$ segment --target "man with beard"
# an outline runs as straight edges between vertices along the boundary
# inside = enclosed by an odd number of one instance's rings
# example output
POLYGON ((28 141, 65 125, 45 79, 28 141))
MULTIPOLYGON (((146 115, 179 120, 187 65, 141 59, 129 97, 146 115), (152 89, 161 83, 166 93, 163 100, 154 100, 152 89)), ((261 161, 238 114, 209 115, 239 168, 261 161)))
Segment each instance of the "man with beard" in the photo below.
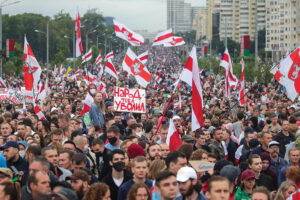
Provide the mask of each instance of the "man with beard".
POLYGON ((111 199, 113 200, 117 200, 118 196, 118 192, 121 185, 129 180, 130 180, 131 176, 128 171, 124 170, 125 166, 125 155, 124 151, 117 149, 112 152, 112 154, 111 159, 109 163, 112 167, 112 169, 111 173, 107 174, 102 180, 102 182, 106 183, 110 188, 111 195, 111 199))
POLYGON ((210 145, 209 143, 209 148, 212 150, 210 151, 214 153, 218 156, 218 160, 226 158, 225 157, 225 152, 224 148, 225 150, 223 143, 222 145, 223 138, 223 134, 221 129, 219 128, 217 128, 213 130, 213 141, 210 145))
POLYGON ((28 180, 28 182, 29 188, 31 192, 31 196, 33 200, 38 200, 49 199, 51 193, 50 182, 49 176, 43 171, 34 171, 29 175, 28 180))
POLYGON ((151 143, 148 148, 147 150, 148 156, 149 161, 152 161, 156 159, 161 159, 161 149, 160 145, 159 145, 156 143, 151 143))
POLYGON ((200 192, 201 192, 201 184, 198 182, 197 177, 196 171, 193 168, 189 167, 183 167, 177 172, 177 176, 176 178, 179 185, 179 189, 183 199, 188 200, 201 200, 205 199, 200 192))
POLYGON ((106 148, 112 151, 116 149, 119 149, 120 147, 121 142, 120 137, 120 131, 118 127, 113 125, 107 130, 106 136, 107 134, 107 138, 109 142, 109 143, 106 144, 105 147, 106 148))
POLYGON ((85 193, 88 189, 89 180, 89 176, 88 173, 83 170, 77 170, 79 171, 75 171, 74 174, 69 177, 71 181, 72 189, 76 192, 78 199, 79 200, 81 200, 83 197, 85 193))
POLYGON ((3 149, 3 154, 6 160, 7 167, 11 169, 14 173, 14 176, 21 176, 28 171, 28 166, 26 160, 19 155, 19 146, 17 142, 13 141, 8 141, 6 144, 1 147, 0 148, 2 151, 3 149))

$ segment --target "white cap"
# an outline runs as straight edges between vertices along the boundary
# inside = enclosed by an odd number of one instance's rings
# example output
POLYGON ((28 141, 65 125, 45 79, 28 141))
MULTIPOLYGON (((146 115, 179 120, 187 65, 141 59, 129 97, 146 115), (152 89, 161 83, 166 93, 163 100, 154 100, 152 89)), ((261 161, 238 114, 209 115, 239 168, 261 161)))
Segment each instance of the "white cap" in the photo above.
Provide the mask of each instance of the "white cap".
POLYGON ((197 175, 195 170, 191 167, 183 167, 179 169, 177 173, 177 181, 181 182, 185 182, 189 179, 197 179, 197 175))
POLYGON ((274 145, 280 146, 280 144, 276 141, 272 141, 268 144, 268 148, 269 148, 274 145))
POLYGON ((176 115, 174 116, 173 116, 172 120, 179 119, 181 118, 177 115, 176 115))

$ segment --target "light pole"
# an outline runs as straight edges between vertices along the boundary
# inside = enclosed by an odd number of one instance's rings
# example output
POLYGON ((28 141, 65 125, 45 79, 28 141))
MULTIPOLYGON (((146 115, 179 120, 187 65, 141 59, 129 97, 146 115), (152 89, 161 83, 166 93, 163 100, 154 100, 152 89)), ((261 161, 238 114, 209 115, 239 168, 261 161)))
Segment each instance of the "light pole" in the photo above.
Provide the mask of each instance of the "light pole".
POLYGON ((48 68, 49 64, 49 31, 48 27, 49 23, 47 20, 46 28, 46 32, 41 31, 36 29, 35 32, 41 33, 46 35, 46 64, 48 68))
MULTIPOLYGON (((2 8, 5 7, 16 4, 22 2, 20 1, 8 2, 8 0, 2 0, 4 1, 0 2, 0 52, 2 49, 2 8)), ((2 78, 2 58, 0 55, 0 75, 2 78)))
POLYGON ((88 52, 88 35, 89 33, 93 33, 97 31, 96 29, 99 25, 100 24, 97 25, 93 28, 87 31, 86 34, 86 52, 88 52))

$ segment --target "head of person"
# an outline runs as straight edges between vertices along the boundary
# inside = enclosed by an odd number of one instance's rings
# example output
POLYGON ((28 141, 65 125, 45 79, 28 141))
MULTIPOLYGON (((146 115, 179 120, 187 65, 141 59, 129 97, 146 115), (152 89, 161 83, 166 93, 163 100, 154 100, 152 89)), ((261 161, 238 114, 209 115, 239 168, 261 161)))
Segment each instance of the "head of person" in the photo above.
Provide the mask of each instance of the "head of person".
POLYGON ((222 129, 218 128, 217 128, 213 130, 213 137, 216 142, 221 143, 219 142, 223 141, 223 134, 222 129))
POLYGON ((248 169, 244 171, 243 172, 241 176, 241 188, 242 190, 246 189, 250 189, 252 190, 255 186, 255 174, 253 170, 248 169))
POLYGON ((250 127, 246 127, 244 131, 245 136, 245 140, 248 146, 249 146, 250 139, 251 140, 255 138, 254 130, 250 127))
POLYGON ((213 176, 209 179, 207 187, 207 191, 205 194, 208 200, 228 200, 230 195, 230 184, 228 179, 222 176, 213 176))
POLYGON ((121 149, 117 149, 112 151, 111 160, 110 159, 109 163, 112 167, 112 168, 118 172, 120 172, 124 170, 125 166, 125 155, 124 151, 120 150, 121 149))
POLYGON ((259 174, 262 170, 262 162, 261 157, 257 154, 253 154, 249 156, 248 161, 248 168, 252 170, 257 174, 259 174))
POLYGON ((10 170, 12 169, 6 168, 1 167, 0 170, 0 184, 6 182, 11 182, 13 177, 13 172, 10 170))
POLYGON ((19 122, 17 126, 17 131, 18 135, 24 137, 26 133, 26 127, 25 123, 21 122, 19 122))
POLYGON ((59 128, 60 129, 57 129, 51 132, 51 139, 52 143, 57 143, 62 144, 62 143, 64 136, 64 132, 63 130, 59 128))
POLYGON ((282 200, 286 199, 293 193, 297 190, 297 185, 292 181, 286 180, 288 181, 284 181, 280 186, 280 187, 277 192, 275 198, 277 200, 281 200, 282 198, 282 200))
POLYGON ((50 195, 51 194, 50 181, 48 174, 43 171, 34 171, 29 175, 28 180, 28 185, 31 191, 32 195, 32 196, 39 197, 45 197, 50 195))
POLYGON ((95 93, 94 102, 100 109, 101 107, 102 112, 105 112, 105 105, 103 96, 102 92, 98 91, 95 93))
POLYGON ((33 140, 39 144, 41 146, 39 147, 44 147, 45 145, 45 144, 42 133, 39 131, 38 131, 34 133, 33 136, 33 140))
POLYGON ((176 175, 170 171, 168 170, 163 170, 157 175, 155 185, 155 191, 159 194, 160 194, 162 200, 169 199, 173 199, 176 197, 178 190, 178 183, 176 179, 176 175))
POLYGON ((9 181, 11 182, 1 182, 0 185, 0 199, 3 200, 20 200, 21 195, 21 191, 20 184, 17 182, 13 182, 9 181))
POLYGON ((19 155, 19 146, 17 142, 13 141, 9 141, 5 143, 6 144, 2 146, 1 149, 3 149, 3 154, 7 162, 14 162, 18 160, 20 156, 19 155))
POLYGON ((169 145, 165 143, 161 143, 163 144, 160 144, 161 149, 161 153, 162 159, 166 159, 166 158, 170 151, 169 149, 169 145))
POLYGON ((31 174, 36 171, 42 171, 48 174, 50 166, 50 165, 48 161, 45 157, 41 156, 37 156, 30 160, 29 167, 29 174, 31 174))
POLYGON ((161 159, 161 148, 159 144, 155 143, 151 143, 148 148, 147 150, 148 156, 150 160, 161 159))
POLYGON ((4 137, 6 137, 12 134, 13 130, 12 126, 8 123, 7 122, 3 122, 1 125, 1 135, 4 137))
POLYGON ((160 135, 161 141, 165 142, 166 141, 169 127, 167 124, 162 124, 160 128, 160 135))
POLYGON ((218 156, 214 153, 210 152, 212 153, 208 153, 207 157, 207 161, 215 164, 217 161, 218 156))
POLYGON ((205 145, 206 143, 206 137, 203 131, 199 129, 197 130, 196 130, 195 134, 196 140, 196 144, 199 145, 205 145))
POLYGON ((179 116, 175 115, 172 119, 175 126, 175 127, 179 128, 181 125, 181 118, 179 116))
POLYGON ((74 141, 74 143, 78 149, 79 149, 83 152, 85 153, 89 150, 89 146, 87 137, 86 137, 82 135, 79 135, 75 137, 73 141, 74 141))
POLYGON ((143 179, 146 178, 148 171, 149 170, 147 161, 145 157, 143 156, 138 156, 134 158, 131 163, 131 169, 133 174, 135 178, 139 179, 143 179))
POLYGON ((178 170, 176 178, 178 182, 180 192, 183 197, 186 197, 192 195, 195 190, 198 194, 199 194, 201 190, 201 184, 198 182, 197 177, 196 171, 193 168, 189 167, 183 167, 178 170))
POLYGON ((152 180, 155 180, 157 175, 158 175, 159 172, 165 169, 166 169, 166 165, 164 160, 158 159, 153 161, 152 161, 149 168, 148 178, 152 180))
POLYGON ((261 153, 260 155, 262 162, 262 171, 267 171, 269 169, 270 165, 270 161, 271 157, 270 159, 270 154, 266 152, 261 153))
POLYGON ((99 138, 97 138, 93 140, 92 143, 92 151, 95 153, 96 157, 102 156, 103 152, 104 152, 104 148, 105 148, 103 140, 99 138))
POLYGON ((120 129, 116 126, 112 125, 110 128, 109 127, 107 131, 106 135, 107 133, 107 138, 110 144, 112 145, 116 145, 120 138, 120 129))
POLYGON ((50 125, 48 121, 46 120, 39 120, 37 124, 37 127, 38 131, 45 132, 49 132, 50 130, 50 125))
POLYGON ((70 118, 69 115, 65 114, 60 114, 58 117, 58 124, 59 128, 64 128, 68 126, 69 126, 69 122, 70 118))
POLYGON ((260 141, 263 147, 268 148, 269 143, 272 141, 272 134, 268 132, 263 132, 262 136, 260 141))
POLYGON ((210 127, 211 123, 210 119, 206 118, 203 123, 203 127, 206 129, 208 129, 210 127))
POLYGON ((232 192, 232 191, 237 184, 238 184, 238 180, 239 176, 241 173, 240 168, 232 165, 227 165, 223 167, 220 172, 220 176, 226 177, 229 180, 230 184, 230 192, 232 192))
POLYGON ((206 151, 202 149, 197 149, 197 150, 193 152, 189 160, 196 160, 207 161, 208 159, 208 155, 207 151, 206 151))
POLYGON ((134 183, 131 187, 129 192, 127 196, 127 200, 151 200, 151 198, 149 190, 147 186, 143 183, 134 183))
POLYGON ((299 163, 300 157, 300 152, 297 148, 293 148, 289 150, 288 159, 289 157, 289 162, 293 164, 295 164, 299 163))
POLYGON ((167 155, 166 162, 167 169, 175 174, 177 174, 178 170, 181 168, 186 166, 187 164, 187 159, 185 154, 181 152, 177 151, 172 151, 167 155))
POLYGON ((282 130, 284 131, 288 131, 289 127, 289 121, 287 120, 283 120, 282 123, 282 130))
POLYGON ((48 161, 50 163, 55 167, 59 166, 58 165, 58 152, 56 147, 52 146, 47 146, 43 148, 41 154, 42 152, 42 156, 44 156, 48 161))
POLYGON ((181 140, 183 145, 186 144, 192 145, 193 146, 195 141, 193 136, 188 134, 183 136, 182 135, 181 140))
POLYGON ((72 168, 74 171, 75 172, 85 167, 87 163, 86 157, 83 153, 80 153, 73 155, 72 160, 72 168))
POLYGON ((286 179, 294 182, 294 183, 298 185, 299 183, 300 185, 300 168, 297 166, 291 166, 287 168, 286 173, 286 179))
POLYGON ((74 142, 70 140, 66 140, 68 141, 64 142, 63 146, 63 150, 68 150, 72 152, 73 152, 74 156, 76 153, 76 146, 74 142))
POLYGON ((275 160, 277 160, 279 153, 280 147, 279 149, 280 145, 277 141, 272 141, 268 144, 269 154, 270 152, 270 157, 275 160))
POLYGON ((64 150, 60 152, 59 157, 59 166, 66 169, 71 170, 72 168, 72 162, 73 152, 68 150, 64 150))
POLYGON ((271 200, 271 196, 269 191, 268 190, 268 189, 263 186, 262 186, 255 188, 252 193, 252 200, 271 200))
POLYGON ((109 186, 104 183, 95 183, 91 185, 85 193, 83 199, 84 200, 110 200, 110 195, 111 195, 110 191, 109 186))
POLYGON ((81 195, 83 193, 87 191, 89 182, 89 176, 87 172, 83 170, 80 169, 80 170, 75 171, 70 177, 72 188, 77 194, 77 195, 81 195))

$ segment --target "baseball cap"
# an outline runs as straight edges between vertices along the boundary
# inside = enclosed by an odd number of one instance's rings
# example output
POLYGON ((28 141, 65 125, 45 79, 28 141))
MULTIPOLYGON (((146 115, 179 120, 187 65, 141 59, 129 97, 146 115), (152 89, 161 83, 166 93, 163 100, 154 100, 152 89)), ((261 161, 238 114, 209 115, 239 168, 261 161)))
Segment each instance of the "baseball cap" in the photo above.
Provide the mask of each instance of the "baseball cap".
POLYGON ((269 148, 274 145, 280 146, 280 144, 276 141, 272 141, 268 144, 268 148, 269 148))
POLYGON ((255 178, 255 174, 253 170, 248 169, 244 171, 243 172, 241 176, 241 180, 248 180, 252 178, 255 178))
POLYGON ((76 180, 80 179, 80 180, 89 182, 89 177, 87 172, 83 170, 79 170, 77 171, 67 178, 71 180, 76 180))
POLYGON ((189 142, 193 142, 194 140, 194 138, 190 135, 184 135, 181 139, 182 141, 189 142))
POLYGON ((64 188, 60 190, 56 193, 60 195, 61 195, 69 200, 76 200, 78 199, 76 194, 72 189, 66 188, 64 188))
POLYGON ((197 175, 195 170, 191 167, 183 167, 179 169, 177 173, 177 178, 176 176, 177 181, 181 182, 185 182, 189 179, 197 179, 197 175))
POLYGON ((7 142, 2 146, 0 148, 2 150, 6 149, 11 147, 19 149, 19 146, 17 142, 13 141, 9 141, 7 142))
POLYGON ((234 180, 241 174, 241 172, 239 168, 232 165, 227 165, 223 167, 220 172, 220 176, 226 177, 231 183, 235 181, 234 180))
POLYGON ((11 178, 13 178, 13 172, 8 168, 0 168, 0 173, 4 174, 10 177, 11 178))
POLYGON ((22 145, 26 148, 28 145, 26 141, 18 141, 17 143, 22 145))

